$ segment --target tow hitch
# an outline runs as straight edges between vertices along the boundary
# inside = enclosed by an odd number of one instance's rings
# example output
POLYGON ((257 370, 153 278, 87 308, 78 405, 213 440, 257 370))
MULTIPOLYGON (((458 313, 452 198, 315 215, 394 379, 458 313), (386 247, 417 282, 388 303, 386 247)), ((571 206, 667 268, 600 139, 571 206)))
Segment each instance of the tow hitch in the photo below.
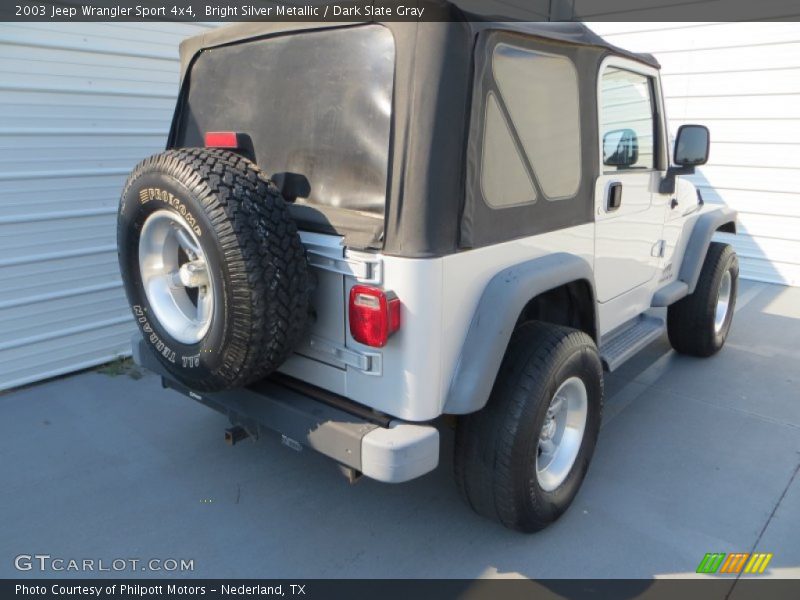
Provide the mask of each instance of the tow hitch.
POLYGON ((226 443, 232 446, 241 441, 251 436, 248 431, 239 425, 232 427, 225 430, 224 438, 226 443))

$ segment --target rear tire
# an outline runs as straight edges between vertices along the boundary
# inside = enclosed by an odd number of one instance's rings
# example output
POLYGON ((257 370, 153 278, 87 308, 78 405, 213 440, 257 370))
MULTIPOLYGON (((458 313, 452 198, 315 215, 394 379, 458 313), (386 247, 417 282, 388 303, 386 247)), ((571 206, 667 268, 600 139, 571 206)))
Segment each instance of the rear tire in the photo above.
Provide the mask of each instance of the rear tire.
POLYGON ((169 373, 190 388, 207 391, 235 388, 263 378, 284 362, 304 333, 308 322, 309 290, 308 267, 297 229, 278 190, 253 162, 226 150, 190 148, 170 150, 142 161, 131 173, 121 197, 117 231, 120 267, 128 299, 145 340, 169 373))
POLYGON ((668 309, 667 323, 668 335, 671 345, 677 352, 698 357, 708 357, 719 351, 723 346, 729 333, 734 313, 738 286, 738 277, 739 269, 737 257, 731 245, 715 242, 711 242, 698 281, 695 291, 672 305, 668 309))
POLYGON ((603 378, 600 357, 593 340, 581 331, 540 322, 529 322, 518 327, 512 337, 487 405, 476 413, 460 417, 457 427, 454 465, 457 485, 466 502, 479 514, 499 522, 508 528, 524 532, 534 532, 542 529, 560 517, 573 501, 588 469, 600 428, 603 394, 603 378))

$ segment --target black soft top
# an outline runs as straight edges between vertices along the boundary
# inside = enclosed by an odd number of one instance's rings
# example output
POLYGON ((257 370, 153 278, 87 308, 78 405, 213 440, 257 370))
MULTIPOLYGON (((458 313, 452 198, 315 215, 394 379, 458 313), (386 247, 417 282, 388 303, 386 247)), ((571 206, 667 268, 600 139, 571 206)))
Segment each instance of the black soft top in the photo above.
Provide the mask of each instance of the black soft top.
MULTIPOLYGON (((491 29, 523 33, 541 38, 575 45, 588 46, 607 49, 610 53, 630 58, 657 68, 661 68, 658 62, 652 54, 632 52, 611 44, 580 22, 522 22, 494 20, 463 11, 453 3, 444 3, 449 5, 454 21, 464 22, 476 36, 480 31, 491 29)), ((358 22, 243 22, 217 28, 210 31, 184 40, 180 48, 182 71, 184 73, 189 62, 196 53, 202 49, 215 47, 238 42, 253 38, 307 30, 357 25, 366 23, 371 21, 358 22)), ((382 22, 393 30, 404 29, 410 32, 417 29, 418 22, 382 22)))
MULTIPOLYGON (((390 29, 395 43, 395 62, 391 149, 389 159, 385 215, 366 219, 356 211, 321 208, 317 211, 295 209, 301 225, 314 231, 344 235, 348 247, 381 249, 386 254, 414 257, 438 256, 584 222, 592 218, 593 175, 597 162, 596 116, 593 109, 582 111, 584 138, 584 180, 574 202, 562 202, 557 211, 541 202, 534 207, 488 212, 473 188, 477 154, 472 148, 476 126, 471 121, 474 86, 480 86, 480 76, 489 59, 481 41, 498 36, 526 41, 539 46, 559 48, 573 59, 581 77, 580 96, 586 109, 596 105, 597 69, 605 56, 622 56, 658 69, 658 63, 651 55, 628 52, 607 42, 579 22, 520 22, 492 20, 466 13, 451 3, 434 3, 439 11, 445 6, 450 20, 402 22, 390 21, 330 22, 246 22, 223 27, 188 39, 181 43, 182 99, 190 84, 192 64, 203 50, 282 35, 362 27, 376 23, 390 29)), ((170 138, 170 146, 186 144, 179 131, 181 103, 180 99, 170 138)))

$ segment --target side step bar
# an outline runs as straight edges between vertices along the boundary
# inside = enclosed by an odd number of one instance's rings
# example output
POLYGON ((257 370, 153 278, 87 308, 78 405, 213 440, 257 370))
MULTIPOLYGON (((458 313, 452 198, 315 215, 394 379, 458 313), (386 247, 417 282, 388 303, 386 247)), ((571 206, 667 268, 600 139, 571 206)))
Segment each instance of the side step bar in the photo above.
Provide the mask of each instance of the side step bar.
POLYGON ((437 466, 439 457, 439 432, 434 426, 391 420, 384 423, 384 415, 368 418, 366 409, 343 398, 315 398, 303 392, 300 385, 290 387, 269 379, 246 388, 220 392, 197 392, 172 379, 143 339, 138 334, 133 337, 132 350, 136 364, 161 376, 164 387, 175 390, 227 416, 233 426, 226 431, 230 444, 249 436, 257 439, 268 432, 278 432, 284 445, 296 450, 306 447, 326 455, 345 467, 380 481, 397 483, 411 480, 432 470, 437 466))
POLYGON ((611 332, 601 340, 600 353, 604 368, 609 371, 613 371, 628 359, 649 344, 660 337, 664 332, 666 328, 665 322, 661 319, 647 315, 641 315, 611 332))

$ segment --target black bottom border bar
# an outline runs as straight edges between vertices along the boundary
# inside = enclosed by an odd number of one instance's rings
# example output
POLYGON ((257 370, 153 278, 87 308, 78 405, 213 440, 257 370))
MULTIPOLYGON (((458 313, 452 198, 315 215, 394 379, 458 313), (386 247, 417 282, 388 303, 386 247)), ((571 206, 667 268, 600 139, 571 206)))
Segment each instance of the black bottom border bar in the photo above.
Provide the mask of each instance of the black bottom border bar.
POLYGON ((455 598, 469 600, 559 599, 606 599, 623 600, 637 598, 694 600, 724 599, 739 600, 754 598, 761 600, 800 598, 800 579, 739 579, 731 578, 676 579, 604 579, 598 580, 576 579, 531 580, 527 579, 480 579, 474 580, 442 579, 274 579, 270 580, 148 579, 0 579, 0 598, 48 598, 55 600, 82 598, 112 598, 148 600, 160 598, 201 598, 212 600, 227 598, 248 598, 341 599, 399 600, 455 598))

